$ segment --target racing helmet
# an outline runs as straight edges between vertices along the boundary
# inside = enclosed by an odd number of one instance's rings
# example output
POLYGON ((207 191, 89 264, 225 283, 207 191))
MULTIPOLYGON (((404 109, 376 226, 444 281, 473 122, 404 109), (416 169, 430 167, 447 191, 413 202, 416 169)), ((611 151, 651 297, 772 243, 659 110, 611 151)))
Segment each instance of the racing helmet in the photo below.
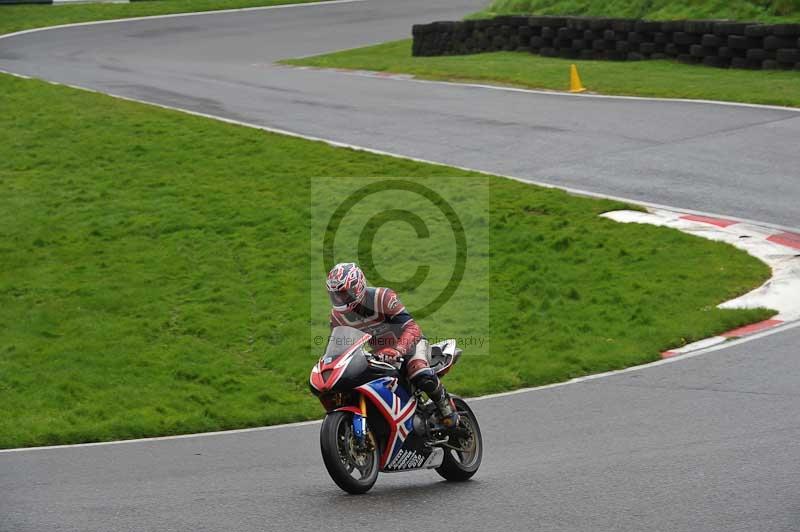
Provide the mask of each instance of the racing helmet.
POLYGON ((337 311, 342 312, 352 312, 363 300, 366 292, 367 282, 364 274, 357 264, 353 263, 339 263, 330 270, 327 279, 326 284, 333 308, 337 311))

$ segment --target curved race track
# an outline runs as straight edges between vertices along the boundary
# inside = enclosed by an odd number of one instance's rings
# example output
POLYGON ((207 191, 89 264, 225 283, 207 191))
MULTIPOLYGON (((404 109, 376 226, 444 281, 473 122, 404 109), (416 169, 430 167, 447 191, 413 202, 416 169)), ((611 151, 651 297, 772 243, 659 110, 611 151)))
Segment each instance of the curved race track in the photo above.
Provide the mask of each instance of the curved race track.
MULTIPOLYGON (((692 358, 569 385, 481 400, 474 404, 486 434, 487 455, 475 481, 461 485, 444 485, 433 472, 383 476, 369 497, 344 497, 327 477, 319 457, 316 424, 192 438, 0 453, 0 531, 224 530, 393 529, 409 526, 422 530, 718 530, 800 530, 800 358, 800 328, 785 328, 782 332, 692 358)), ((412 23, 459 17, 482 6, 484 0, 367 0, 359 2, 144 20, 49 30, 0 40, 0 69, 327 139, 589 191, 790 226, 798 226, 800 113, 788 110, 678 102, 577 97, 364 77, 345 73, 291 69, 270 64, 274 60, 406 37, 412 23)))

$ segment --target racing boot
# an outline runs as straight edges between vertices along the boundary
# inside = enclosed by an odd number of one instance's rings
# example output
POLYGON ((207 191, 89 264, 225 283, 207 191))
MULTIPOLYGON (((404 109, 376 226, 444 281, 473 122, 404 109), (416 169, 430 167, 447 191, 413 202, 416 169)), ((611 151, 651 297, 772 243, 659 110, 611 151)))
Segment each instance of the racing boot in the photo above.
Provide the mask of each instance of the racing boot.
POLYGON ((411 379, 415 386, 423 391, 429 397, 436 407, 443 427, 448 428, 457 426, 459 418, 455 404, 445 390, 436 374, 429 367, 423 366, 418 369, 413 367, 409 368, 413 373, 411 379))
POLYGON ((441 423, 445 428, 452 428, 458 426, 459 420, 459 415, 455 404, 453 400, 441 385, 441 396, 438 400, 434 400, 437 409, 440 417, 441 423))

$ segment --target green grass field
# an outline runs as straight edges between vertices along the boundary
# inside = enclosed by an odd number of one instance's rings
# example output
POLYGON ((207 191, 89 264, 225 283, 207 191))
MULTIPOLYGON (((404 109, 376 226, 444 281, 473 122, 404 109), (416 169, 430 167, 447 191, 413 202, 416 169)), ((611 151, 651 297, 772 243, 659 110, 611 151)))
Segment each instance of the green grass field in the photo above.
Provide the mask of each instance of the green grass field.
POLYGON ((500 52, 458 56, 426 57, 412 57, 410 39, 361 48, 301 59, 289 59, 281 62, 292 65, 328 68, 341 68, 412 74, 425 79, 484 82, 530 88, 562 91, 569 89, 569 65, 577 64, 584 84, 590 91, 604 94, 716 100, 800 107, 800 72, 726 70, 661 61, 620 62, 571 60, 544 57, 520 52, 500 52))
MULTIPOLYGON (((769 277, 769 267, 732 247, 649 226, 616 224, 597 215, 621 204, 584 198, 499 178, 465 174, 459 170, 332 147, 39 82, 0 75, 0 259, 0 448, 130 438, 262 425, 319 417, 322 411, 307 389, 308 372, 320 352, 312 337, 326 332, 324 308, 312 303, 324 299, 322 266, 312 234, 317 220, 337 204, 344 184, 376 182, 380 177, 412 177, 439 190, 461 214, 473 251, 465 280, 449 304, 421 323, 429 335, 490 334, 490 344, 469 349, 461 364, 448 378, 452 390, 469 395, 553 382, 657 359, 660 351, 770 316, 770 310, 721 311, 715 305, 755 287, 769 277), (315 176, 343 176, 339 181, 315 176)), ((405 224, 389 225, 377 232, 375 265, 386 276, 414 270, 422 259, 417 235, 405 224)), ((432 286, 401 293, 408 306, 420 306, 446 275, 431 274, 432 286)), ((336 259, 353 258, 356 236, 346 229, 336 259)), ((440 246, 434 230, 423 248, 440 246)), ((389 197, 393 204, 408 205, 402 197, 389 197)))
POLYGON ((486 18, 499 15, 515 14, 566 15, 595 16, 629 18, 643 18, 656 20, 707 19, 722 19, 769 22, 800 22, 800 0, 629 0, 494 0, 486 9, 472 16, 472 18, 486 18))
POLYGON ((120 4, 103 4, 51 5, 0 5, 0 35, 23 30, 64 24, 135 17, 206 11, 304 3, 321 0, 149 0, 120 4))

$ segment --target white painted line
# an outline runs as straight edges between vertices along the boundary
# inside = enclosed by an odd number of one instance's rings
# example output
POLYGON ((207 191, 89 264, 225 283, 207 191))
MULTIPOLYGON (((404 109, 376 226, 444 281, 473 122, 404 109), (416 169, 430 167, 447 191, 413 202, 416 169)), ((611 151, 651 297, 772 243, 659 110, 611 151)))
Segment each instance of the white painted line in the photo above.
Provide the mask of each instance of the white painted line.
MULTIPOLYGON (((628 373, 640 371, 693 358, 760 339, 781 332, 800 327, 800 321, 798 321, 746 337, 730 341, 680 356, 668 358, 637 366, 575 378, 567 381, 534 387, 525 388, 465 399, 471 402, 476 402, 535 392, 539 392, 628 373)), ((210 436, 222 436, 289 428, 296 428, 319 424, 322 420, 308 421, 278 425, 231 430, 137 439, 64 445, 34 447, 7 449, 0 449, 0 454, 11 453, 27 452, 116 445, 198 438, 210 436)))
POLYGON ((369 1, 367 0, 322 0, 324 1, 301 3, 276 5, 255 7, 180 13, 134 17, 65 24, 24 30, 8 34, 0 35, 0 39, 4 39, 38 32, 59 29, 117 23, 122 23, 149 20, 196 16, 211 15, 280 9, 304 7, 312 7, 345 4, 369 1))
MULTIPOLYGON (((514 176, 498 174, 456 165, 451 165, 322 138, 218 116, 114 94, 107 94, 108 96, 127 101, 141 103, 241 126, 313 141, 322 142, 333 146, 409 160, 439 166, 448 166, 466 171, 506 178, 547 188, 562 190, 577 195, 619 201, 651 208, 664 209, 703 216, 723 218, 799 233, 800 229, 760 222, 713 213, 682 209, 615 196, 580 190, 521 178, 514 176)), ((645 369, 684 360, 758 339, 800 326, 800 322, 794 322, 736 340, 681 356, 668 358, 639 366, 581 377, 560 383, 493 394, 469 399, 473 401, 485 400, 550 389, 645 369)), ((171 440, 270 430, 281 428, 298 427, 320 423, 318 420, 304 422, 255 428, 139 439, 56 446, 21 448, 0 450, 0 454, 14 452, 32 452, 45 450, 124 444, 128 443, 171 440)), ((89 88, 50 81, 42 80, 50 84, 95 93, 101 92, 89 88)), ((33 79, 29 77, 0 69, 0 72, 23 79, 33 79)), ((319 5, 365 0, 334 0, 319 5)), ((297 4, 300 6, 317 4, 297 4)), ((67 25, 78 26, 85 24, 67 25)))
MULTIPOLYGON (((364 44, 337 49, 297 56, 290 58, 292 60, 297 60, 310 58, 318 56, 356 50, 362 48, 374 46, 385 43, 387 41, 379 41, 377 42, 373 41, 364 44)), ((278 66, 282 66, 290 68, 317 70, 332 70, 336 71, 338 69, 332 68, 305 66, 298 66, 279 63, 272 63, 278 66)), ((352 69, 339 69, 342 71, 349 71, 352 69)))
POLYGON ((98 4, 128 4, 131 0, 52 0, 52 5, 66 5, 85 4, 89 4, 93 3, 98 4))
MULTIPOLYGON (((179 111, 194 115, 298 138, 322 142, 334 146, 410 160, 440 166, 445 166, 488 175, 493 175, 546 188, 563 190, 572 194, 588 197, 625 202, 655 209, 678 210, 687 214, 715 217, 722 217, 737 221, 794 232, 800 232, 798 228, 716 213, 678 208, 666 205, 557 185, 532 179, 474 169, 457 165, 438 162, 302 134, 267 126, 263 126, 133 98, 107 93, 102 93, 121 99, 179 111)), ((660 102, 683 102, 800 112, 798 108, 706 100, 675 99, 663 98, 582 94, 567 93, 472 83, 461 83, 441 81, 387 77, 379 78, 400 81, 414 81, 422 83, 435 83, 458 86, 468 86, 485 89, 539 94, 612 99, 624 99, 660 102)), ((98 24, 119 23, 141 20, 177 17, 284 8, 320 6, 368 1, 369 0, 329 0, 329 1, 213 11, 151 16, 70 24, 32 29, 4 35, 0 35, 0 39, 31 33, 53 29, 85 26, 98 24)), ((311 67, 296 67, 288 65, 279 65, 288 68, 344 73, 340 70, 311 67)), ((85 87, 42 80, 55 85, 60 85, 95 93, 99 91, 85 87)), ((39 79, 1 69, 0 72, 25 79, 39 79)))
POLYGON ((255 432, 260 432, 285 428, 290 428, 321 424, 322 419, 307 421, 242 429, 238 429, 218 431, 167 436, 110 441, 75 444, 6 449, 0 449, 0 454, 9 453, 75 448, 92 447, 124 444, 173 440, 188 439, 206 436, 231 435, 255 432))
MULTIPOLYGON (((506 175, 492 174, 488 172, 411 157, 302 134, 180 108, 108 93, 108 96, 127 101, 142 103, 241 126, 313 141, 322 142, 335 147, 340 147, 440 166, 449 166, 467 171, 507 178, 524 183, 537 185, 546 188, 558 189, 579 195, 614 200, 656 208, 677 211, 704 216, 727 218, 733 220, 739 220, 729 216, 680 209, 607 195, 567 188, 506 175)), ((651 367, 684 359, 767 336, 800 325, 800 321, 791 325, 779 327, 735 341, 727 342, 719 346, 678 357, 667 358, 648 364, 622 370, 603 373, 541 387, 528 388, 476 398, 471 400, 486 399, 552 388, 651 367)), ((0 450, 0 453, 13 452, 28 452, 45 449, 120 444, 136 441, 155 441, 231 433, 229 430, 215 433, 202 433, 137 440, 127 440, 47 447, 38 447, 0 450)), ((93 93, 100 93, 95 90, 74 85, 67 85, 56 82, 43 80, 49 84, 68 87, 93 93)), ((800 232, 798 229, 742 220, 751 223, 792 232, 800 232)), ((25 79, 31 78, 0 69, 0 72, 25 79)), ((247 431, 265 430, 282 426, 241 429, 247 431)), ((300 424, 288 424, 283 427, 300 426, 314 422, 304 422, 300 424)))
MULTIPOLYGON (((678 102, 788 111, 795 112, 800 112, 799 108, 770 105, 720 101, 714 100, 668 98, 610 95, 586 93, 575 93, 547 90, 542 90, 477 83, 420 79, 410 74, 409 77, 377 76, 383 79, 421 83, 471 87, 489 90, 494 90, 566 97, 631 100, 659 102, 678 102)), ((26 34, 56 29, 156 19, 209 15, 276 9, 344 4, 369 1, 367 0, 326 0, 326 1, 244 8, 169 14, 106 20, 67 24, 37 28, 1 35, 0 40, 26 34)), ((381 44, 379 42, 371 44, 298 57, 297 59, 305 58, 381 44)), ((310 67, 295 67, 283 64, 289 68, 300 68, 323 71, 331 71, 341 73, 346 69, 337 69, 310 67)))
POLYGON ((102 94, 122 100, 146 104, 161 108, 183 112, 192 115, 297 138, 326 143, 331 146, 393 157, 438 166, 446 166, 466 171, 505 178, 550 189, 562 190, 580 196, 618 201, 654 209, 660 209, 678 211, 688 214, 729 219, 745 223, 778 229, 789 232, 800 233, 800 228, 798 228, 716 213, 686 209, 634 199, 557 185, 533 179, 491 172, 453 164, 444 163, 362 146, 351 144, 277 128, 245 122, 215 115, 203 113, 182 108, 110 93, 104 93, 93 89, 72 84, 67 84, 35 78, 0 69, 1 73, 25 79, 34 79, 58 86, 64 86, 88 92, 102 94))
POLYGON ((800 327, 800 321, 781 326, 759 333, 739 339, 730 341, 686 354, 682 356, 668 358, 645 364, 624 369, 590 375, 563 382, 531 388, 526 388, 468 399, 473 402, 510 396, 562 387, 568 385, 586 382, 623 374, 640 371, 668 364, 679 362, 753 341, 781 332, 800 327))
POLYGON ((728 338, 721 336, 715 336, 688 344, 682 347, 668 350, 669 356, 676 356, 707 348, 726 342, 728 338))
MULTIPOLYGON (((564 91, 537 89, 489 84, 485 83, 448 81, 419 78, 412 74, 351 69, 307 66, 297 66, 284 63, 276 63, 277 65, 289 68, 301 68, 309 70, 399 81, 407 81, 416 83, 442 85, 461 87, 468 87, 488 90, 576 98, 628 100, 650 102, 704 104, 722 106, 784 111, 800 113, 800 108, 763 104, 759 104, 699 99, 671 98, 613 95, 590 93, 572 93, 564 91), (394 77, 383 74, 396 74, 394 77)), ((305 59, 317 56, 354 50, 363 47, 356 47, 317 54, 307 55, 291 59, 305 59)))
POLYGON ((750 108, 796 112, 800 113, 800 108, 789 107, 761 104, 757 104, 698 99, 666 98, 611 95, 584 93, 574 93, 520 88, 474 83, 464 83, 419 79, 412 79, 411 82, 452 85, 461 85, 483 89, 549 95, 563 97, 598 99, 606 99, 629 100, 651 102, 662 102, 667 103, 674 102, 750 108))

